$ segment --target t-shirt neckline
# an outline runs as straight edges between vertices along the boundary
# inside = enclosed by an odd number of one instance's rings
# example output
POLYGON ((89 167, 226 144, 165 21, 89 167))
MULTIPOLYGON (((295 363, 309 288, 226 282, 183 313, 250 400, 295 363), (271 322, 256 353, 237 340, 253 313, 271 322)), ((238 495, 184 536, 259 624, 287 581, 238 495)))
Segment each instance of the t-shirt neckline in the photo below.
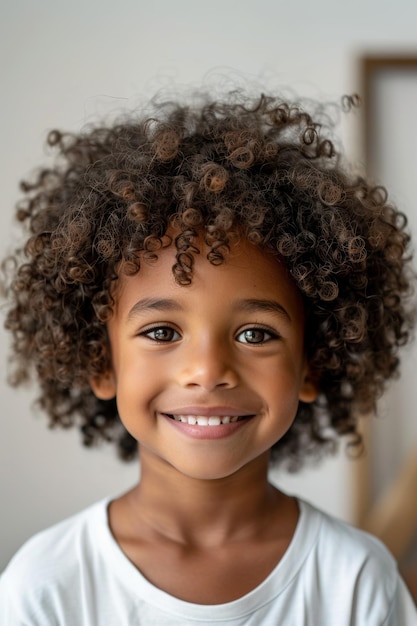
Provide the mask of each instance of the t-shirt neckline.
POLYGON ((244 596, 228 603, 209 605, 194 604, 174 597, 150 583, 125 555, 116 541, 110 529, 108 518, 108 507, 112 498, 108 498, 99 503, 97 514, 99 518, 95 522, 95 531, 98 535, 100 549, 108 562, 112 564, 113 574, 132 598, 136 597, 139 601, 149 603, 161 611, 180 618, 216 622, 224 622, 245 617, 272 601, 290 585, 298 574, 305 560, 316 541, 320 523, 320 517, 314 507, 301 499, 297 499, 299 507, 299 517, 293 537, 282 558, 264 581, 244 596))

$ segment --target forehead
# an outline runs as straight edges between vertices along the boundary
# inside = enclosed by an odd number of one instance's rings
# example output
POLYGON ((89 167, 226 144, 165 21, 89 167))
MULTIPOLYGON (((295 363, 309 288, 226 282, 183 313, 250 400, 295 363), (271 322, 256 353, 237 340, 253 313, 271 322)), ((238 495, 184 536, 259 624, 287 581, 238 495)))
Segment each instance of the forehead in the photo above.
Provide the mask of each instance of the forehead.
POLYGON ((304 318, 301 294, 295 285, 284 264, 277 254, 263 250, 244 239, 231 244, 229 253, 221 265, 213 265, 206 257, 208 250, 203 244, 198 245, 201 252, 194 254, 193 280, 190 285, 180 285, 176 282, 172 269, 176 261, 176 249, 174 243, 158 251, 157 260, 141 259, 141 267, 137 274, 130 276, 120 273, 118 283, 114 293, 115 305, 115 314, 124 312, 134 305, 138 299, 149 298, 167 298, 178 301, 185 308, 189 302, 194 308, 204 301, 209 301, 210 305, 225 306, 233 300, 257 298, 275 300, 283 305, 294 318, 304 318))

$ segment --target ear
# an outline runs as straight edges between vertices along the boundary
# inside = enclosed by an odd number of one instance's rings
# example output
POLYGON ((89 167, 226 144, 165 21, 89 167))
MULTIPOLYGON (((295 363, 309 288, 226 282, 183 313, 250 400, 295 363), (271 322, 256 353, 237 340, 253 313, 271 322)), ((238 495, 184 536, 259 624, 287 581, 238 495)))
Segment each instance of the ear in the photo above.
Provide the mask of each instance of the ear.
POLYGON ((314 402, 317 398, 319 393, 319 385, 317 380, 312 374, 307 364, 306 363, 304 370, 302 381, 300 388, 299 396, 299 400, 306 403, 310 403, 314 402))
POLYGON ((94 394, 98 399, 103 400, 110 400, 116 397, 116 380, 112 369, 110 371, 98 377, 92 378, 89 379, 89 383, 92 390, 94 394))

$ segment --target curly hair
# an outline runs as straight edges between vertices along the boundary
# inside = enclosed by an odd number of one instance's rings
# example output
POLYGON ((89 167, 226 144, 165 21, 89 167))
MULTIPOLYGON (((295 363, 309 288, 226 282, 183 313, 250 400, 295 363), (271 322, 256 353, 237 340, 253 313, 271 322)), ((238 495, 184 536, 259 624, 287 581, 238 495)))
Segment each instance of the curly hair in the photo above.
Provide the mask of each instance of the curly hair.
POLYGON ((315 117, 296 103, 263 95, 254 99, 233 93, 220 102, 207 99, 198 105, 157 104, 150 118, 136 113, 114 124, 92 127, 79 134, 51 131, 47 141, 58 153, 53 165, 39 170, 33 181, 21 183, 26 196, 17 206, 17 219, 28 227, 27 243, 8 258, 8 292, 11 302, 5 325, 13 334, 11 383, 17 385, 35 375, 40 383, 39 405, 48 413, 51 426, 80 426, 86 446, 104 440, 115 442, 123 460, 133 458, 138 445, 120 423, 115 400, 105 401, 95 398, 88 381, 107 372, 111 363, 106 324, 113 312, 112 285, 121 270, 132 275, 140 270, 139 254, 155 259, 168 229, 173 223, 180 234, 175 238, 176 261, 172 269, 176 282, 185 286, 192 281, 195 245, 202 232, 209 251, 207 257, 212 264, 222 264, 236 233, 264 249, 273 250, 284 262, 303 298, 306 314, 306 355, 321 392, 314 404, 300 403, 293 426, 272 449, 273 458, 299 465, 306 455, 332 449, 339 435, 348 435, 351 445, 359 445, 358 416, 372 410, 388 379, 398 372, 398 348, 409 339, 413 321, 408 304, 411 285, 409 242, 405 216, 387 201, 386 191, 347 171, 321 112, 315 117))

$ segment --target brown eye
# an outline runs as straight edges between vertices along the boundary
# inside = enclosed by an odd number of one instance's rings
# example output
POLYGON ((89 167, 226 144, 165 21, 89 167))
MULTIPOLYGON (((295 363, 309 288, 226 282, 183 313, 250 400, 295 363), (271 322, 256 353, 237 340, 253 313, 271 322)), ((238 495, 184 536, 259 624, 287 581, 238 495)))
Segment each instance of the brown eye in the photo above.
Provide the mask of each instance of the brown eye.
POLYGON ((179 341, 180 337, 179 333, 171 327, 162 326, 152 328, 141 333, 142 336, 145 336, 154 341, 159 342, 168 342, 179 341))
POLYGON ((250 328, 245 330, 238 334, 237 339, 239 342, 249 344, 261 344, 276 338, 276 335, 264 329, 260 328, 250 328))

